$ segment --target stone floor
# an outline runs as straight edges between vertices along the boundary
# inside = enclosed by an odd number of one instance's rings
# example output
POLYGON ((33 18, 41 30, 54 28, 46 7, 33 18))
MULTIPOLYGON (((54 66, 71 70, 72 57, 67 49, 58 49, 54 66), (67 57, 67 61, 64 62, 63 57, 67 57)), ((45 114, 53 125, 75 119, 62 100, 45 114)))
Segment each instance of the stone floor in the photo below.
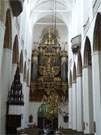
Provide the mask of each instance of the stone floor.
MULTIPOLYGON (((43 131, 39 129, 35 129, 31 128, 33 129, 23 129, 25 130, 21 132, 23 133, 19 133, 18 135, 53 135, 54 134, 49 134, 44 134, 41 132, 43 131)), ((64 129, 60 131, 62 133, 60 134, 55 134, 54 135, 83 135, 85 134, 83 132, 79 132, 69 129, 65 129, 64 131, 64 129)))

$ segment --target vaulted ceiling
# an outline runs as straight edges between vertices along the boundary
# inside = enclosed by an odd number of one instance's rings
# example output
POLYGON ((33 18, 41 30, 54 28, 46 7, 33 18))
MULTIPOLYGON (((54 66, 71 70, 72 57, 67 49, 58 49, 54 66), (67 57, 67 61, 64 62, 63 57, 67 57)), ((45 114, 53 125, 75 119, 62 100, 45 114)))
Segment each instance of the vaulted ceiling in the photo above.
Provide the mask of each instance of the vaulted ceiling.
POLYGON ((66 41, 67 43, 68 37, 68 26, 71 18, 71 14, 73 2, 75 0, 30 0, 28 1, 30 10, 31 25, 33 28, 33 42, 38 42, 40 38, 40 36, 42 33, 43 29, 52 25, 55 23, 55 17, 56 19, 56 25, 59 32, 60 38, 61 36, 62 41, 66 41))

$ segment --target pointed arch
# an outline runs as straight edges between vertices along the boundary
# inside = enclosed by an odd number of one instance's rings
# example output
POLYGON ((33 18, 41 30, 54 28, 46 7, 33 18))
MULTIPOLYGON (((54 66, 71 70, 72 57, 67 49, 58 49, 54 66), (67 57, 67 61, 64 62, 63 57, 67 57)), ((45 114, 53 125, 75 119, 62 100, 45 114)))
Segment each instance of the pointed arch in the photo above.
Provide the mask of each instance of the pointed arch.
POLYGON ((77 76, 80 75, 82 75, 82 59, 80 51, 78 54, 77 67, 77 76))
POLYGON ((76 83, 76 66, 74 62, 73 71, 73 79, 72 77, 74 83, 75 81, 76 83))
POLYGON ((86 37, 84 51, 84 67, 91 66, 92 62, 91 51, 91 46, 90 41, 88 37, 86 37))
POLYGON ((20 61, 19 65, 20 69, 20 73, 23 73, 23 51, 21 51, 20 56, 20 61))
POLYGON ((98 13, 96 19, 94 31, 94 35, 93 40, 94 40, 93 43, 93 51, 101 51, 101 13, 98 13))
POLYGON ((25 82, 26 80, 26 62, 25 60, 24 67, 24 71, 23 78, 25 82))
POLYGON ((70 69, 69 81, 69 87, 72 87, 72 74, 70 69))
POLYGON ((17 64, 19 59, 19 49, 18 36, 16 35, 14 40, 13 51, 12 62, 13 64, 17 64))
POLYGON ((5 28, 4 43, 4 48, 12 49, 12 28, 11 17, 11 13, 9 8, 6 13, 6 17, 5 28))

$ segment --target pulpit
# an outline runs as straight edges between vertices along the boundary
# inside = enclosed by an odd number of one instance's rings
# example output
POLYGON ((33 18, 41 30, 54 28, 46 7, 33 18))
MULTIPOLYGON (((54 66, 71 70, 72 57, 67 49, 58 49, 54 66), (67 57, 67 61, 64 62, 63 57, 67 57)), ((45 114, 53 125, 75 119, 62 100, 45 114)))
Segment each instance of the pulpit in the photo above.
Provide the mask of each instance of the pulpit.
POLYGON ((14 134, 16 135, 17 131, 17 128, 20 127, 21 127, 22 120, 23 116, 24 104, 24 98, 22 90, 22 85, 20 81, 20 75, 19 68, 18 66, 14 77, 14 81, 12 83, 11 88, 8 94, 7 108, 6 121, 6 133, 11 135, 11 134, 15 135, 14 134))

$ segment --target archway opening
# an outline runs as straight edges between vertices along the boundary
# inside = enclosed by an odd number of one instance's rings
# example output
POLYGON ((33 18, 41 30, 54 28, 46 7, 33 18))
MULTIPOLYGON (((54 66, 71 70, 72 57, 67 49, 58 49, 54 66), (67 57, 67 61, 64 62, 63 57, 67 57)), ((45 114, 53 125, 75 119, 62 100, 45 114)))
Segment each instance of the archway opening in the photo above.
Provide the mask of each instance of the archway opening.
POLYGON ((72 85, 72 74, 70 70, 69 81, 70 88, 72 85))
POLYGON ((79 51, 78 55, 77 68, 77 75, 82 75, 82 62, 81 53, 79 51))
POLYGON ((94 33, 94 38, 93 47, 93 51, 101 51, 101 13, 98 13, 97 16, 95 24, 94 33))
POLYGON ((93 97, 92 82, 92 60, 91 49, 91 45, 90 41, 88 37, 87 36, 85 41, 84 56, 84 61, 83 76, 83 97, 84 103, 83 101, 84 105, 84 110, 83 108, 84 112, 83 111, 84 115, 84 121, 88 121, 85 123, 84 122, 85 128, 85 132, 93 133, 93 125, 92 127, 94 118, 93 113, 94 113, 93 110, 94 112, 93 107, 94 109, 93 104, 93 97), (88 123, 88 126, 86 126, 86 123, 88 123))
POLYGON ((20 69, 20 73, 23 73, 23 52, 21 50, 20 57, 20 61, 19 65, 20 69))
POLYGON ((10 48, 12 48, 12 29, 11 16, 10 9, 8 9, 6 13, 6 20, 5 24, 6 28, 5 26, 6 30, 5 28, 4 42, 4 48, 12 49, 10 48))
POLYGON ((18 40, 18 36, 16 34, 14 41, 13 50, 12 63, 13 64, 17 64, 19 60, 19 49, 18 40))
POLYGON ((88 37, 86 37, 85 45, 84 52, 84 65, 85 67, 93 65, 92 64, 91 51, 91 46, 90 41, 88 37))
POLYGON ((74 62, 73 71, 73 79, 72 77, 74 83, 76 80, 76 66, 74 62))

